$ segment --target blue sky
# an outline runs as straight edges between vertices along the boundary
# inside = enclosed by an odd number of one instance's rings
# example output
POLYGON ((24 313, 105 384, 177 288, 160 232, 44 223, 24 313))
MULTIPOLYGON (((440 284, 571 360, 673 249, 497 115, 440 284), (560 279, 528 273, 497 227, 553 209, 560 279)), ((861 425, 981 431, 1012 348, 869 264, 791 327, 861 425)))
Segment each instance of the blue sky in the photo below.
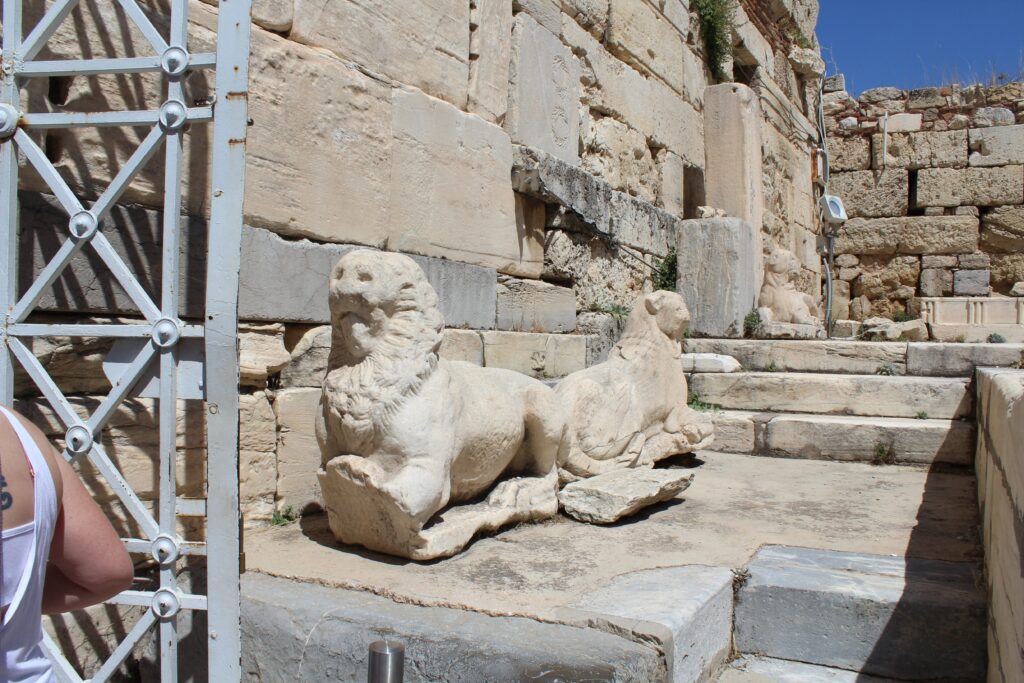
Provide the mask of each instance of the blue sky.
POLYGON ((931 85, 939 86, 957 82, 987 82, 1001 73, 1013 80, 1024 79, 1024 0, 820 0, 820 13, 817 32, 830 75, 838 68, 846 77, 847 90, 856 95, 867 89, 883 86, 893 86, 906 89, 931 85))

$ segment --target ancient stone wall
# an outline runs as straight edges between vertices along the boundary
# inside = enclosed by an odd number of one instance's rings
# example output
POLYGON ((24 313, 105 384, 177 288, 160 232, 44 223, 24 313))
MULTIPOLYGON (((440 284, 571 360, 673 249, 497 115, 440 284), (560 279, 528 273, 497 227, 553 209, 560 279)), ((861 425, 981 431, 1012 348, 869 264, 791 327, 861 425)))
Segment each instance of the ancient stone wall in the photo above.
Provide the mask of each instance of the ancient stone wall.
MULTIPOLYGON (((652 288, 652 272, 675 246, 680 221, 695 217, 711 191, 747 195, 741 187, 712 187, 704 171, 733 129, 705 124, 705 88, 712 83, 696 8, 687 0, 370 0, 257 0, 254 7, 245 221, 240 295, 242 387, 242 498, 247 524, 266 524, 277 511, 315 506, 318 456, 311 425, 328 350, 327 273, 341 254, 360 245, 414 254, 437 290, 448 328, 441 355, 545 377, 560 377, 602 358, 636 296, 652 288)), ((761 144, 746 155, 761 165, 751 211, 761 219, 766 250, 781 245, 800 255, 807 291, 817 290, 818 268, 810 163, 817 78, 823 69, 814 38, 817 0, 744 0, 736 5, 733 59, 724 69, 753 90, 761 144)), ((86 197, 98 195, 148 131, 139 128, 40 132, 38 141, 69 184, 86 197)), ((123 196, 104 229, 152 294, 158 287, 161 165, 158 159, 123 196)), ((161 96, 149 75, 34 80, 22 93, 34 112, 156 108, 161 96)), ((50 59, 148 54, 145 40, 111 3, 87 3, 74 10, 39 58, 50 59)), ((210 130, 197 124, 188 135, 182 316, 202 316, 210 130)), ((41 301, 48 316, 128 316, 136 313, 117 285, 90 272, 99 262, 86 250, 41 301)), ((93 340, 42 339, 36 350, 75 404, 87 405, 110 386, 101 365, 109 344, 93 340)), ((59 246, 66 223, 43 181, 26 166, 22 178, 22 287, 59 246)), ((128 418, 103 437, 140 480, 155 481, 155 448, 119 431, 134 429, 128 418)), ((210 49, 215 34, 216 2, 194 0, 190 6, 193 53, 210 49)), ((183 439, 182 489, 203 496, 202 441, 183 439)), ((211 74, 195 73, 188 80, 189 97, 200 102, 212 93, 211 74)), ((140 2, 157 27, 166 27, 166 7, 158 0, 140 2)), ((26 377, 17 392, 27 410, 39 403, 26 377)), ((153 408, 140 397, 137 415, 153 408)))
POLYGON ((1016 283, 1024 278, 1024 82, 995 86, 924 88, 907 92, 892 87, 865 91, 857 101, 840 88, 824 95, 831 174, 830 192, 843 198, 850 218, 837 240, 835 317, 856 319, 914 313, 914 297, 987 296, 991 292, 1007 295, 1016 283))

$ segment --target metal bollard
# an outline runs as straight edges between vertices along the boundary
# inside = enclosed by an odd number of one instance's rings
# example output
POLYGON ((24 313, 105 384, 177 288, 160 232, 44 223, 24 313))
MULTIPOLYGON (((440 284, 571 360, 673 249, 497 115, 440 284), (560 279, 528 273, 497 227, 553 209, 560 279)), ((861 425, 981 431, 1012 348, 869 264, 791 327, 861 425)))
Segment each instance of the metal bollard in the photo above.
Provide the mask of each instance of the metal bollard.
POLYGON ((369 647, 368 674, 368 683, 403 683, 404 675, 404 655, 405 649, 403 644, 385 640, 371 643, 369 647))

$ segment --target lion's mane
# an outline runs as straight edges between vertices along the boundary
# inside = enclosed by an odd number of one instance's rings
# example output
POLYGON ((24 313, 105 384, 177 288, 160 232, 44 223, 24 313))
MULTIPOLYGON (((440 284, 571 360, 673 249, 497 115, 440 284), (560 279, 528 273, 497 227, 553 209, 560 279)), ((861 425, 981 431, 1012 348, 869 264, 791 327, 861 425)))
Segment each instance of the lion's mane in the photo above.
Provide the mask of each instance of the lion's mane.
POLYGON ((330 300, 333 327, 331 349, 324 385, 324 397, 330 407, 328 426, 348 452, 355 453, 371 448, 377 436, 386 430, 397 411, 408 398, 416 394, 423 383, 435 371, 438 361, 437 351, 442 340, 443 321, 435 293, 418 266, 406 257, 395 255, 375 271, 375 280, 388 288, 388 296, 381 306, 389 311, 388 322, 373 351, 359 362, 355 360, 350 343, 341 331, 339 305, 343 297, 331 289, 330 300))

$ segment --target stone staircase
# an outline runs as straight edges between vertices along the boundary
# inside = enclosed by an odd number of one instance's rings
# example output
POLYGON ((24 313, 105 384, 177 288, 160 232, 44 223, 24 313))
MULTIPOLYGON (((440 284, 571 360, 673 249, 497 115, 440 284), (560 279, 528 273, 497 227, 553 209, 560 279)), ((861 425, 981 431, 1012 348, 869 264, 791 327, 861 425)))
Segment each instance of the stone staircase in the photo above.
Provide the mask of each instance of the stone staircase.
POLYGON ((713 449, 726 452, 793 458, 875 462, 881 464, 929 464, 970 465, 973 461, 975 433, 972 378, 976 367, 1020 363, 1024 349, 1022 344, 956 344, 888 342, 731 340, 692 339, 686 342, 686 352, 724 354, 737 358, 743 369, 729 373, 696 372, 690 375, 690 390, 694 405, 712 411, 717 433, 713 449))

